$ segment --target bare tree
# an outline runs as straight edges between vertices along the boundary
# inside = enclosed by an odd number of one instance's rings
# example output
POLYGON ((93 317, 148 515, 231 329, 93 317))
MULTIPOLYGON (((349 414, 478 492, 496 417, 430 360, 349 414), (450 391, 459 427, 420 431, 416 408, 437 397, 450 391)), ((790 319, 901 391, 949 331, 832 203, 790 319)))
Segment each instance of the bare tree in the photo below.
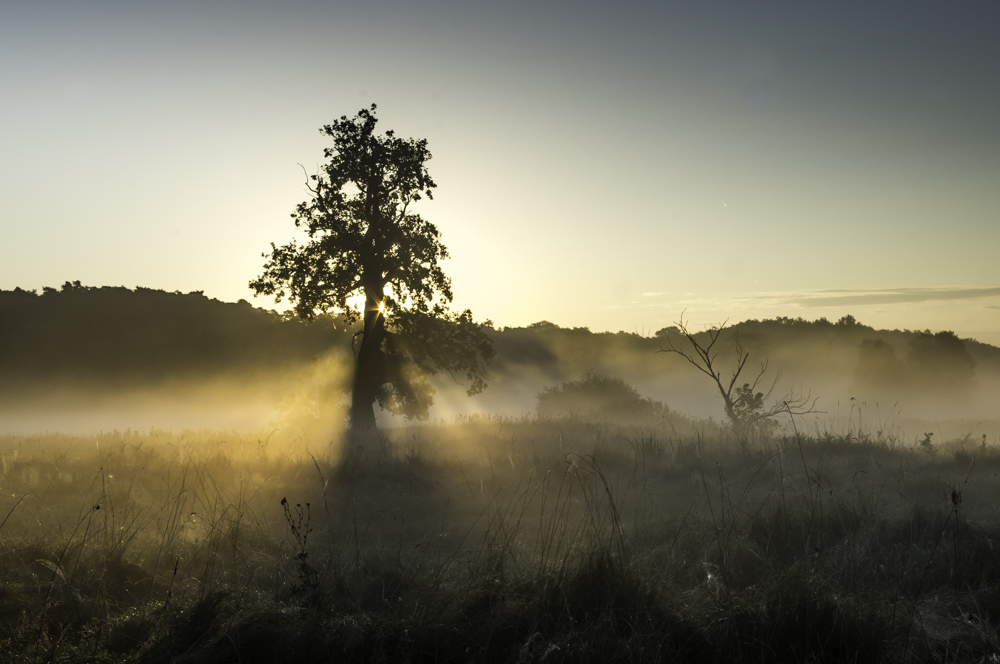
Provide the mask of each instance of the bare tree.
POLYGON ((668 332, 664 337, 667 346, 657 352, 672 353, 679 355, 701 372, 713 380, 723 400, 725 412, 737 434, 742 435, 752 432, 768 432, 777 425, 776 418, 781 415, 796 416, 819 412, 814 408, 819 399, 792 389, 782 398, 765 407, 780 379, 782 373, 778 370, 766 391, 757 389, 768 369, 768 358, 762 361, 755 376, 739 385, 739 380, 751 355, 740 341, 738 328, 734 328, 735 368, 727 382, 717 361, 719 352, 715 347, 728 323, 728 319, 720 325, 707 330, 709 342, 703 346, 685 324, 682 313, 680 320, 675 323, 677 330, 690 343, 691 351, 676 347, 668 332))

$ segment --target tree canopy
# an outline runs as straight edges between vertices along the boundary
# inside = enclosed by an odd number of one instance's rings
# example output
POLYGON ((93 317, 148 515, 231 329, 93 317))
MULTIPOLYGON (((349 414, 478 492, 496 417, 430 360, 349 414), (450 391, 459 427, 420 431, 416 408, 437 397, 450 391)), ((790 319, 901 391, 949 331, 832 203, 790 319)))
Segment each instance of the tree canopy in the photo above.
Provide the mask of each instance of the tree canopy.
POLYGON ((24 290, 0 291, 0 391, 16 390, 25 384, 88 383, 131 388, 139 384, 153 384, 170 379, 192 379, 225 374, 247 375, 261 371, 282 370, 301 364, 333 348, 350 347, 350 335, 340 320, 320 316, 308 324, 296 317, 254 307, 247 302, 226 303, 205 296, 203 292, 179 293, 145 288, 93 287, 67 281, 58 289, 46 287, 39 293, 24 290))
POLYGON ((296 227, 304 231, 307 240, 273 247, 262 274, 249 285, 258 294, 290 299, 298 316, 308 319, 320 313, 338 313, 351 322, 363 319, 364 327, 357 335, 355 376, 352 386, 351 418, 354 429, 371 429, 375 424, 373 404, 377 401, 386 410, 413 418, 426 418, 434 394, 426 377, 440 370, 466 375, 470 395, 485 389, 485 368, 494 355, 490 338, 484 331, 492 322, 475 323, 469 310, 454 314, 447 307, 453 298, 451 283, 438 263, 449 256, 436 226, 412 211, 413 205, 424 198, 430 199, 436 186, 425 165, 431 158, 426 139, 397 138, 392 130, 377 136, 375 104, 350 119, 345 116, 320 129, 334 144, 323 151, 327 162, 307 183, 312 198, 299 204, 292 216, 296 227))

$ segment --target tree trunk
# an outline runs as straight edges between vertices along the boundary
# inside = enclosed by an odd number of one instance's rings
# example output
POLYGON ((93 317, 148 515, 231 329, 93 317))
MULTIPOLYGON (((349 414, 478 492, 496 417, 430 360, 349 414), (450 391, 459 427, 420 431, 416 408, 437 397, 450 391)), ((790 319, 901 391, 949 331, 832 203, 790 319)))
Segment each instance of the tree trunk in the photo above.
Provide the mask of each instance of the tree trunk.
POLYGON ((735 412, 735 404, 732 399, 730 393, 725 390, 720 379, 716 377, 717 386, 724 401, 724 409, 726 414, 729 419, 734 430, 738 434, 742 434, 743 423, 735 412))
POLYGON ((365 325, 360 348, 357 356, 352 387, 352 402, 350 410, 351 430, 356 433, 374 433, 376 429, 374 406, 377 391, 381 379, 382 353, 381 345, 384 338, 384 319, 377 303, 370 295, 367 299, 364 319, 365 325))

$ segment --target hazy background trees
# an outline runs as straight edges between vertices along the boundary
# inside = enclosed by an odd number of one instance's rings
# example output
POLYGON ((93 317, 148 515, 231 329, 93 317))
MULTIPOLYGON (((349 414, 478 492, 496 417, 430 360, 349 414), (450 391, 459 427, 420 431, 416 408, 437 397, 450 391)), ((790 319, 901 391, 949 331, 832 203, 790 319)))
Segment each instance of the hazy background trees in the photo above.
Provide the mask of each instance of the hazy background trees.
POLYGON ((859 391, 884 400, 890 398, 909 400, 936 400, 947 406, 955 406, 972 399, 977 385, 975 361, 966 342, 949 330, 936 333, 925 331, 911 333, 905 341, 905 351, 901 354, 897 348, 901 343, 874 337, 863 338, 859 346, 859 361, 855 373, 856 387, 859 391))
MULTIPOLYGON (((34 407, 47 413, 43 426, 51 429, 52 413, 72 398, 96 416, 110 402, 141 391, 158 394, 157 407, 180 413, 179 419, 162 418, 153 411, 104 419, 111 426, 206 426, 234 420, 215 419, 237 408, 247 411, 238 422, 268 424, 279 405, 292 421, 296 413, 342 412, 349 388, 352 336, 361 328, 336 317, 320 315, 310 322, 243 303, 224 303, 199 293, 180 294, 142 288, 92 287, 69 283, 37 293, 22 290, 0 291, 0 424, 24 422, 19 415, 34 407), (213 413, 187 422, 180 415, 202 405, 213 413), (210 395, 199 387, 214 382, 210 395)), ((874 329, 859 323, 781 319, 739 322, 740 340, 755 357, 768 356, 771 369, 783 371, 780 387, 805 387, 821 398, 822 423, 858 403, 873 411, 902 410, 902 417, 994 417, 1000 386, 1000 349, 945 333, 874 329)), ((534 413, 540 390, 580 380, 587 372, 625 381, 643 396, 690 417, 724 417, 715 387, 681 358, 657 353, 670 327, 651 337, 627 332, 592 332, 585 328, 564 328, 544 321, 531 325, 486 331, 498 353, 491 366, 490 389, 471 400, 446 372, 427 377, 437 394, 431 417, 471 412, 534 413)), ((729 328, 720 337, 721 361, 735 360, 729 328)), ((708 331, 697 331, 694 338, 706 342, 708 331)))
POLYGON ((576 417, 595 420, 650 425, 663 425, 666 418, 674 415, 665 404, 642 396, 636 388, 620 378, 598 374, 588 371, 579 379, 544 388, 537 396, 536 414, 549 418, 576 417))
POLYGON ((77 281, 64 283, 59 289, 45 287, 41 293, 19 289, 0 293, 0 382, 8 386, 69 380, 114 383, 123 386, 152 383, 179 377, 201 378, 217 373, 246 372, 276 369, 299 364, 336 347, 349 348, 350 333, 342 321, 326 315, 307 323, 295 316, 257 308, 246 302, 224 303, 197 292, 184 294, 144 288, 88 287, 77 281))

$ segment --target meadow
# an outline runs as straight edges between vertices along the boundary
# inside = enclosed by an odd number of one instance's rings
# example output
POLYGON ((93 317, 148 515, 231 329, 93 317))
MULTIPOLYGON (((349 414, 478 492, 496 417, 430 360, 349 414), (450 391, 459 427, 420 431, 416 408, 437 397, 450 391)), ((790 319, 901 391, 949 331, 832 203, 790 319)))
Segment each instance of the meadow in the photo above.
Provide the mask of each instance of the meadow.
POLYGON ((971 434, 949 441, 903 437, 861 417, 828 430, 739 438, 711 421, 662 422, 640 427, 591 419, 476 416, 386 430, 376 437, 331 443, 322 437, 283 431, 116 431, 89 436, 0 436, 0 653, 9 662, 278 662, 282 661, 489 662, 996 662, 1000 651, 1000 527, 994 499, 1000 489, 999 441, 971 434))

